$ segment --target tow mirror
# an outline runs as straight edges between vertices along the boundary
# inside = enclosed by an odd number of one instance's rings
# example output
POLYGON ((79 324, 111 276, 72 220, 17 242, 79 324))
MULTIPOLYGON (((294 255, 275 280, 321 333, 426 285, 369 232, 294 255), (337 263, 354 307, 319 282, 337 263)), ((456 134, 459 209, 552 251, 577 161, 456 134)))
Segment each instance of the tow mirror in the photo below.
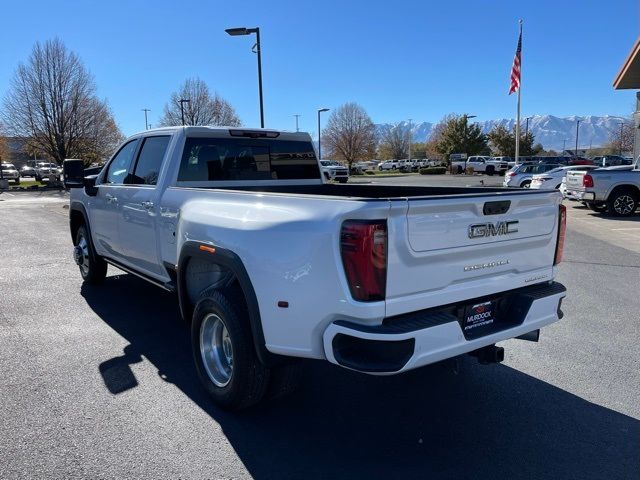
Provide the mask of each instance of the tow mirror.
POLYGON ((84 164, 82 160, 73 159, 69 159, 64 161, 63 166, 64 180, 64 184, 66 188, 80 188, 84 187, 84 164))

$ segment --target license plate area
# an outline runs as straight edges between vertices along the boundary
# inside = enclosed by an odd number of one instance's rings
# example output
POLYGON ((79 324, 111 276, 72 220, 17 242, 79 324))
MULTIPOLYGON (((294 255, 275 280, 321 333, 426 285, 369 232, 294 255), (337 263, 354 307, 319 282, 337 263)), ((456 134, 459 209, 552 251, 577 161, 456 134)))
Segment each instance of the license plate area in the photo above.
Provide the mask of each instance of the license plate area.
POLYGON ((465 334, 475 336, 475 332, 490 329, 493 324, 496 320, 497 306, 497 300, 493 300, 465 306, 461 326, 465 334))
POLYGON ((524 321, 532 302, 531 298, 526 295, 507 293, 502 295, 484 298, 475 299, 459 307, 457 313, 458 320, 462 331, 467 340, 475 339, 519 325, 524 321))

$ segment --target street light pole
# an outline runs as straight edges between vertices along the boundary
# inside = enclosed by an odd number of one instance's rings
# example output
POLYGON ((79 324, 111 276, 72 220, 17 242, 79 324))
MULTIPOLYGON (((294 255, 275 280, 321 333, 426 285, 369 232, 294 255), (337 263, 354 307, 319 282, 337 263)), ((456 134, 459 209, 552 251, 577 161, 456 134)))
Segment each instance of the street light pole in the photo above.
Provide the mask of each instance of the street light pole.
POLYGON ((144 108, 141 110, 144 111, 145 119, 145 129, 148 130, 149 128, 148 122, 147 113, 151 111, 150 109, 144 108))
POLYGON ((578 155, 578 146, 579 132, 579 128, 580 120, 577 120, 576 131, 576 139, 575 154, 576 158, 578 155))
POLYGON ((296 132, 299 132, 298 120, 301 115, 299 114, 294 114, 294 116, 296 120, 296 132))
POLYGON ((182 98, 178 101, 180 102, 181 112, 181 117, 183 127, 185 125, 184 112, 184 103, 190 103, 190 99, 182 99, 182 98))
POLYGON ((408 159, 410 163, 411 161, 411 152, 412 134, 411 129, 412 123, 412 119, 409 119, 409 126, 408 133, 409 137, 408 150, 408 159))
POLYGON ((262 81, 261 53, 260 32, 259 27, 251 28, 239 27, 237 28, 230 28, 225 30, 227 34, 234 36, 249 35, 255 33, 256 35, 256 43, 254 46, 255 50, 251 50, 257 53, 258 71, 259 96, 260 116, 260 122, 261 128, 264 128, 263 94, 262 81))
POLYGON ((525 137, 525 139, 528 135, 528 131, 529 119, 533 117, 528 117, 524 120, 526 120, 525 137))
POLYGON ((320 161, 322 159, 321 152, 321 138, 320 119, 320 115, 322 112, 326 112, 330 110, 327 108, 322 108, 317 110, 318 131, 318 156, 320 161))
MULTIPOLYGON (((472 115, 464 114, 465 121, 464 130, 464 143, 465 151, 467 148, 468 126, 468 119, 471 118, 476 118, 476 115, 472 115)), ((466 174, 467 169, 468 153, 464 152, 466 156, 465 157, 465 165, 464 172, 462 173, 466 174)))

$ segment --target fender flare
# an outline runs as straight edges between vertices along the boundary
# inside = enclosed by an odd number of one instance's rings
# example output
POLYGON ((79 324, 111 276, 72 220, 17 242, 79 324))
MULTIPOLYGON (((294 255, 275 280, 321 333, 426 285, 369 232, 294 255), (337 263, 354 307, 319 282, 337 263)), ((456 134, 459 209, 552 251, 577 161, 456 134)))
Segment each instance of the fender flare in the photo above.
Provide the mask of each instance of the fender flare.
POLYGON ((87 213, 86 208, 82 202, 78 201, 72 201, 69 206, 69 223, 70 233, 72 238, 72 242, 76 242, 75 241, 72 222, 72 212, 79 212, 83 217, 84 221, 84 225, 86 226, 89 236, 93 239, 91 229, 89 222, 89 218, 87 213))
POLYGON ((189 299, 186 286, 186 267, 191 258, 198 258, 221 265, 233 272, 241 288, 245 298, 249 315, 249 321, 255 349, 259 361, 266 366, 272 366, 278 364, 278 356, 268 351, 266 346, 257 297, 249 276, 240 257, 230 250, 215 246, 215 254, 200 249, 201 244, 211 248, 211 245, 195 241, 186 241, 180 251, 177 268, 177 276, 176 281, 180 312, 183 318, 187 320, 191 318, 194 306, 189 299))

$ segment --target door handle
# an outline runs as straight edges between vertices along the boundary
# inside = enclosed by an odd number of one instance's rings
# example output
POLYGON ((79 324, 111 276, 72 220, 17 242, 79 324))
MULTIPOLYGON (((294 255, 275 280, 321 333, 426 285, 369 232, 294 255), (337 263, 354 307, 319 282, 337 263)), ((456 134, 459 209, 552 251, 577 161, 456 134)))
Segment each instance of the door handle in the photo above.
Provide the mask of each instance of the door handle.
POLYGON ((116 203, 118 199, 114 196, 108 193, 105 196, 107 203, 116 203))
POLYGON ((154 207, 154 203, 150 201, 144 201, 140 204, 146 209, 149 210, 154 207))

